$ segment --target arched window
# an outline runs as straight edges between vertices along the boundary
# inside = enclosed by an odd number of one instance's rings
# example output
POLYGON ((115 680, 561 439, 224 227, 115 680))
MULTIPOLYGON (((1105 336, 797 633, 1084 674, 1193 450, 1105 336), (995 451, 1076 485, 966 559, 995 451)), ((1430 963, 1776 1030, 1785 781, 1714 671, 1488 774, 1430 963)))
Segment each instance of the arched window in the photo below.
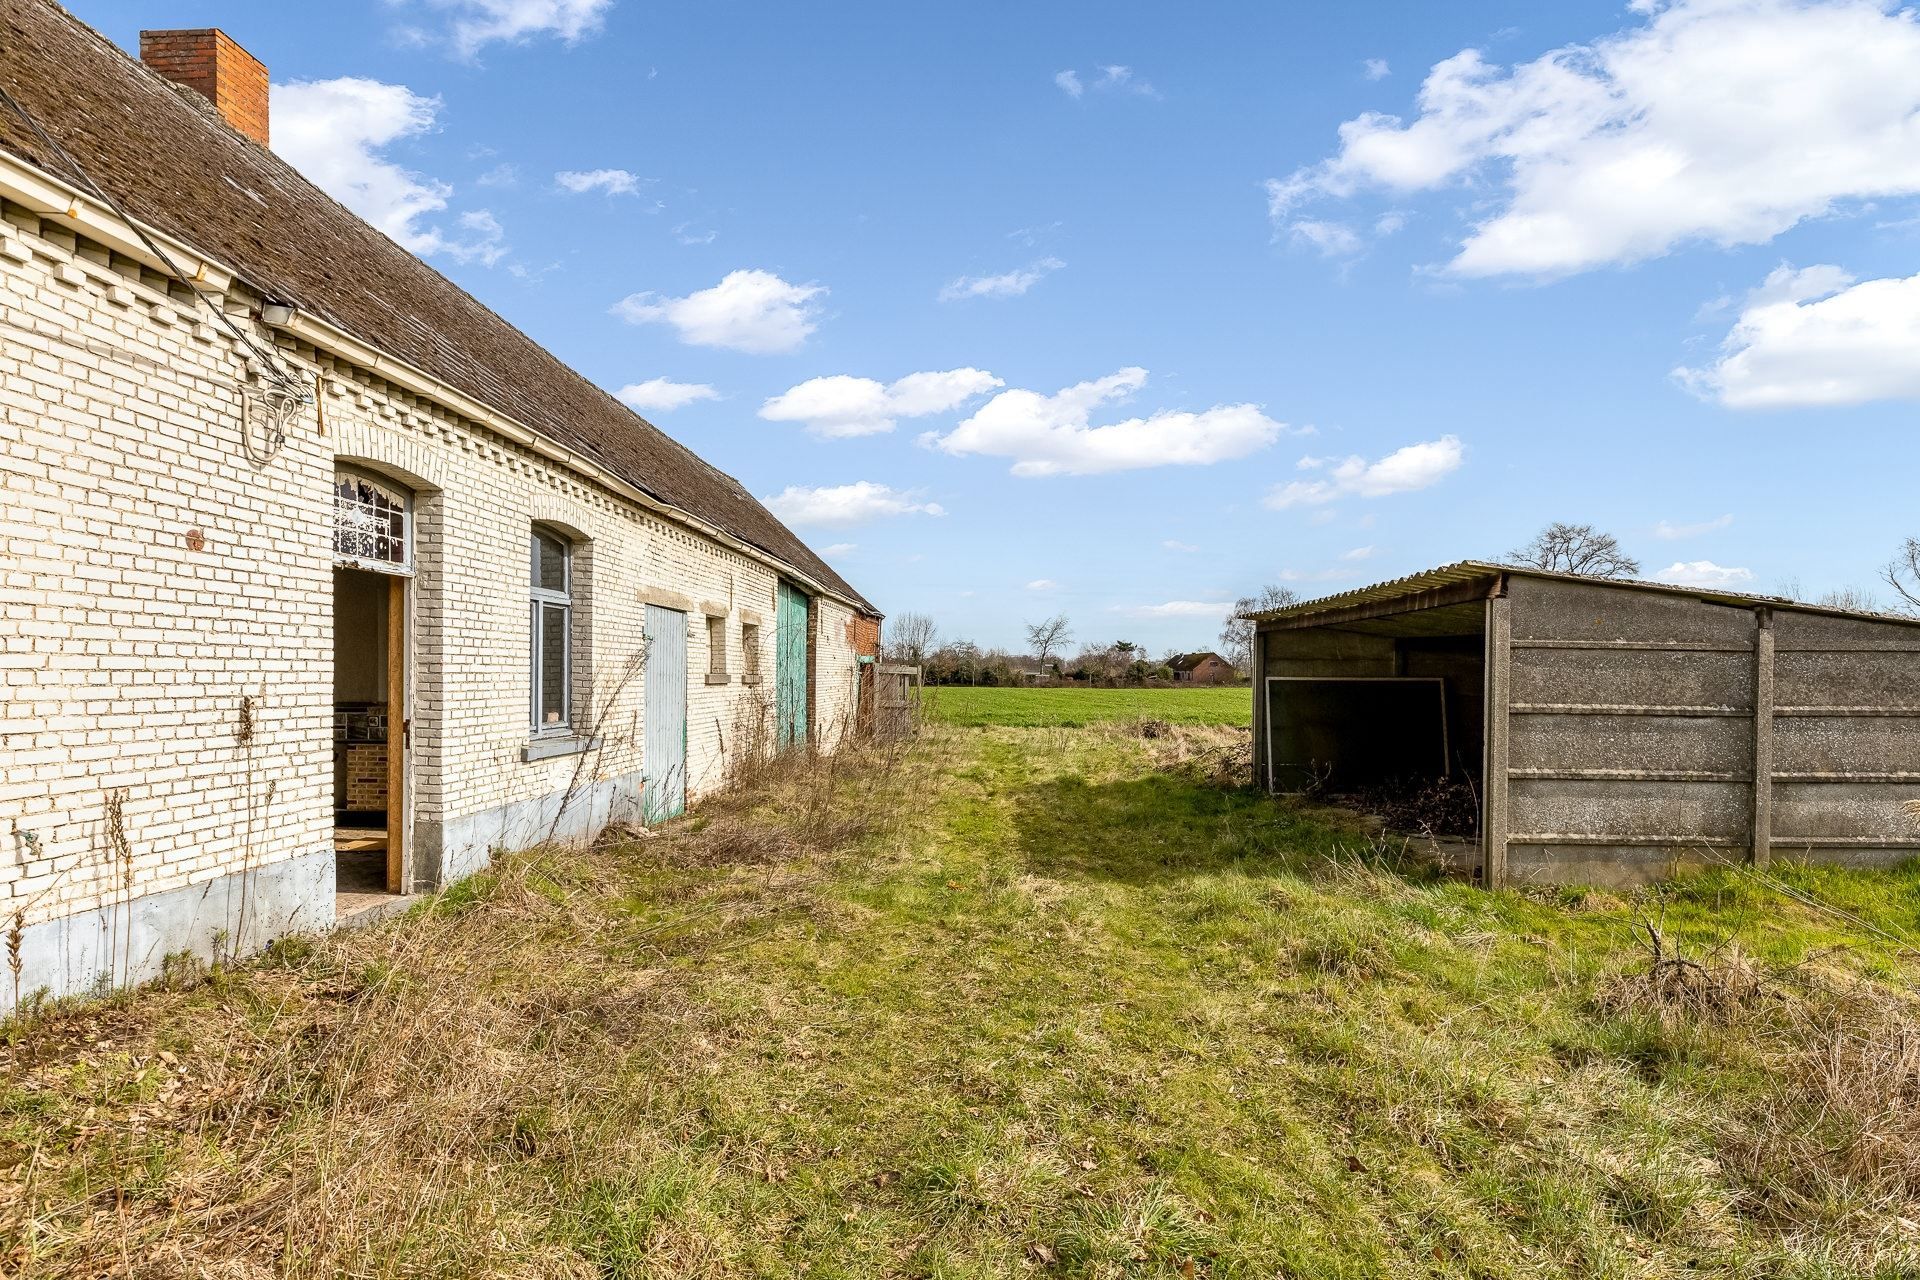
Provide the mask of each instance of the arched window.
POLYGON ((411 571, 410 503, 402 491, 362 474, 342 470, 335 474, 333 538, 335 561, 361 568, 384 572, 407 572, 411 571))
POLYGON ((531 697, 532 725, 536 733, 570 730, 571 696, 572 548, 568 540, 551 530, 536 525, 530 537, 531 661, 532 676, 531 697))

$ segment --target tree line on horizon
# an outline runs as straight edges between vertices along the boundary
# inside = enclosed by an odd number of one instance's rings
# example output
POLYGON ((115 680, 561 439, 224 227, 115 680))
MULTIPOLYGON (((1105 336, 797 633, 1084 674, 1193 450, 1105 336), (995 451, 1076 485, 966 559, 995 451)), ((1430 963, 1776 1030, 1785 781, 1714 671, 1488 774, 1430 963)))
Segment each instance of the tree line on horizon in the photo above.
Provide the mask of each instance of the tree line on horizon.
MULTIPOLYGON (((1024 625, 1029 648, 1023 653, 980 646, 962 637, 942 641, 932 617, 912 611, 889 621, 885 649, 888 660, 920 666, 928 684, 1023 684, 1056 680, 1107 686, 1172 684, 1174 660, 1191 651, 1170 648, 1154 659, 1144 647, 1127 640, 1086 643, 1068 657, 1074 629, 1065 613, 1024 625)), ((1500 563, 1608 580, 1636 579, 1642 572, 1641 562, 1623 549, 1616 537, 1589 524, 1552 522, 1526 544, 1500 557, 1500 563)), ((1892 605, 1883 604, 1871 591, 1856 587, 1837 588, 1807 599, 1794 579, 1777 584, 1773 595, 1822 607, 1920 617, 1920 538, 1909 537, 1880 571, 1880 579, 1896 596, 1892 605)), ((1270 582, 1254 593, 1237 598, 1218 635, 1216 651, 1244 677, 1250 673, 1255 615, 1297 603, 1303 598, 1290 586, 1270 582)))

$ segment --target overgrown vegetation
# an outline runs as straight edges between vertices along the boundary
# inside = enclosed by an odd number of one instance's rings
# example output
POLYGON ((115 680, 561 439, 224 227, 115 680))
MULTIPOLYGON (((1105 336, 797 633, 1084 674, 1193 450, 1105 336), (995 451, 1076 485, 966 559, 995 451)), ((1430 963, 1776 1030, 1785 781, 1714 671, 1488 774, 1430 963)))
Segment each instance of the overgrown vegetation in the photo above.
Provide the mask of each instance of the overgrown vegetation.
POLYGON ((1716 871, 1651 894, 1490 894, 1398 865, 1335 818, 1271 803, 1234 782, 1241 732, 1167 722, 1091 729, 934 727, 910 752, 805 759, 754 770, 687 820, 576 852, 532 851, 378 931, 298 943, 184 989, 50 1011, 5 1029, 0 1093, 0 1269, 29 1275, 690 1276, 1895 1276, 1920 1266, 1920 1038, 1910 994, 1920 872, 1716 871))

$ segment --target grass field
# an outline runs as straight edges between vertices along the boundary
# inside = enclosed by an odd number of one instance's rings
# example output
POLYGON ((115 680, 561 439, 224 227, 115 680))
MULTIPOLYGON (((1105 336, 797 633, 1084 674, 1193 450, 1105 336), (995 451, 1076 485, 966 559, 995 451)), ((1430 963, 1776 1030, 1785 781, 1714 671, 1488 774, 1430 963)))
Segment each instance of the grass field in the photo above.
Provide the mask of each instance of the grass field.
POLYGON ((57 1009, 0 1031, 0 1273, 34 1276, 959 1277, 1898 1277, 1920 1266, 1920 1035, 1909 1006, 1920 875, 1781 870, 1799 898, 1730 871, 1634 900, 1596 893, 1490 894, 1422 874, 1395 849, 1223 782, 1221 764, 1242 749, 1234 730, 1191 728, 1145 742, 1120 728, 933 728, 905 758, 798 762, 664 830, 579 853, 514 855, 408 918, 368 932, 282 946, 265 961, 109 1004, 57 1009), (1655 965, 1640 923, 1656 925, 1664 959, 1655 965))
POLYGON ((1171 723, 1245 726, 1251 723, 1251 692, 1246 688, 1131 689, 1058 688, 986 688, 947 686, 925 690, 928 715, 939 722, 965 726, 1076 727, 1151 718, 1171 723))

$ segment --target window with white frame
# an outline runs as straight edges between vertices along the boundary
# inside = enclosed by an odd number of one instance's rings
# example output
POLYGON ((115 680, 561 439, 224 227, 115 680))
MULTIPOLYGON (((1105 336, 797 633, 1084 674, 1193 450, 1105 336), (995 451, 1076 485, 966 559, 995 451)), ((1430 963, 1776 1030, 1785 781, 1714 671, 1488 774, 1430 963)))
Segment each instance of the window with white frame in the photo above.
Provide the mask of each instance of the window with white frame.
POLYGON ((709 660, 708 671, 709 677, 718 677, 723 679, 727 676, 726 625, 727 620, 725 616, 708 615, 706 620, 708 637, 709 660))
POLYGON ((406 495, 399 490, 358 472, 337 471, 334 494, 333 548, 336 561, 352 566, 386 572, 405 571, 411 567, 409 505, 406 495))
POLYGON ((572 660, 572 548, 568 540, 551 530, 535 526, 530 539, 531 659, 532 676, 531 693, 532 726, 535 732, 554 732, 570 730, 572 660))

